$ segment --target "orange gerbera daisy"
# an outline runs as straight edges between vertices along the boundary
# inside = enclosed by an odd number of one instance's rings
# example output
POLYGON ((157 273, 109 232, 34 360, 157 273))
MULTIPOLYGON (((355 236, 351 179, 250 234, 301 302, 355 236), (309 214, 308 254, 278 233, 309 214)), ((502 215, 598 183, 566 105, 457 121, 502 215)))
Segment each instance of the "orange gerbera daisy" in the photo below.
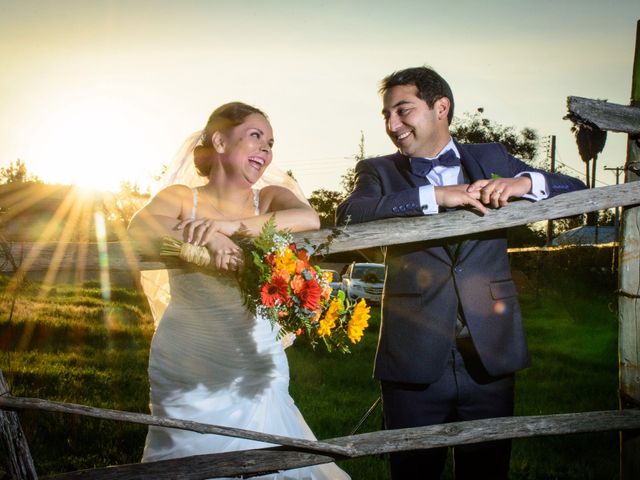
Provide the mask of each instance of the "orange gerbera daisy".
POLYGON ((306 281, 303 286, 298 295, 301 302, 301 307, 305 309, 311 310, 315 310, 318 305, 322 291, 321 287, 315 279, 311 279, 306 281))
POLYGON ((273 307, 277 304, 285 303, 289 299, 288 291, 288 287, 286 279, 279 275, 273 275, 271 281, 264 284, 261 288, 260 293, 262 304, 268 307, 273 307))

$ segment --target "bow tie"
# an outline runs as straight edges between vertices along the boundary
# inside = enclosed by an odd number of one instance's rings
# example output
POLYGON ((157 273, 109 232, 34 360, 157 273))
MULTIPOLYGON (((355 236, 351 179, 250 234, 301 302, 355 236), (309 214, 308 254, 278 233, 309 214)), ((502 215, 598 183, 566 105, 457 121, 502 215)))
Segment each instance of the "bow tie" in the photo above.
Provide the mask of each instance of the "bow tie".
POLYGON ((410 166, 412 173, 422 177, 426 177, 433 167, 438 165, 446 167, 451 167, 460 166, 460 161, 453 149, 449 149, 444 153, 434 159, 429 159, 416 157, 412 157, 410 161, 410 166))

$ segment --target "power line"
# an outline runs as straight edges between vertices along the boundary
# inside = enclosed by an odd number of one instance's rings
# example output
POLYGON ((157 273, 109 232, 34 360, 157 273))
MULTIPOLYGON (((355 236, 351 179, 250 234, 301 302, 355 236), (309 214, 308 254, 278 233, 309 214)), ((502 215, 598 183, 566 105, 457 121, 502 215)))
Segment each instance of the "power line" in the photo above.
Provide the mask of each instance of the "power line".
MULTIPOLYGON (((566 168, 574 172, 578 173, 581 177, 585 177, 584 173, 578 170, 559 160, 556 160, 557 163, 566 168)), ((611 185, 600 180, 596 179, 596 182, 602 185, 603 186, 608 186, 611 185)))

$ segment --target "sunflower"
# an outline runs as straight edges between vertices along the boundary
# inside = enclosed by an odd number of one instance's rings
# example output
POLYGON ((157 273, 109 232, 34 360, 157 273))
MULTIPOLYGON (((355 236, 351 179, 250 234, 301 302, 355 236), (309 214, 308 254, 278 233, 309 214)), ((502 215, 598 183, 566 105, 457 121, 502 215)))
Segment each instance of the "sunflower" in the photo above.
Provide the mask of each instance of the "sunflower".
POLYGON ((331 335, 331 330, 335 327, 340 311, 342 308, 342 302, 338 298, 334 298, 330 304, 324 317, 320 321, 319 327, 317 332, 319 336, 323 337, 331 335))
POLYGON ((356 305, 353 312, 352 317, 347 326, 347 336, 354 344, 360 341, 363 335, 363 331, 368 325, 368 321, 370 317, 370 308, 362 298, 356 305))

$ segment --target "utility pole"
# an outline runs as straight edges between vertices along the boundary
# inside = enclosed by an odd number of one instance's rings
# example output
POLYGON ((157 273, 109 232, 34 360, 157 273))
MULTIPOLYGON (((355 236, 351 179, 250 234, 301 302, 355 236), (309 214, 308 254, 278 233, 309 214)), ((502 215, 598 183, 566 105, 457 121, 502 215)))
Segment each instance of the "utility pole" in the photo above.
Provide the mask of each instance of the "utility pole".
MULTIPOLYGON (((556 152, 556 136, 551 134, 550 139, 550 144, 548 152, 550 159, 550 172, 553 173, 556 171, 556 158, 555 160, 556 152)), ((547 220, 546 237, 546 245, 550 246, 552 241, 553 235, 553 219, 547 220)))
MULTIPOLYGON (((604 170, 607 171, 615 171, 616 179, 616 185, 619 185, 620 176, 624 171, 624 167, 610 167, 604 166, 604 170)), ((619 224, 619 211, 620 211, 619 207, 616 207, 615 210, 614 223, 614 227, 617 231, 619 224)))

